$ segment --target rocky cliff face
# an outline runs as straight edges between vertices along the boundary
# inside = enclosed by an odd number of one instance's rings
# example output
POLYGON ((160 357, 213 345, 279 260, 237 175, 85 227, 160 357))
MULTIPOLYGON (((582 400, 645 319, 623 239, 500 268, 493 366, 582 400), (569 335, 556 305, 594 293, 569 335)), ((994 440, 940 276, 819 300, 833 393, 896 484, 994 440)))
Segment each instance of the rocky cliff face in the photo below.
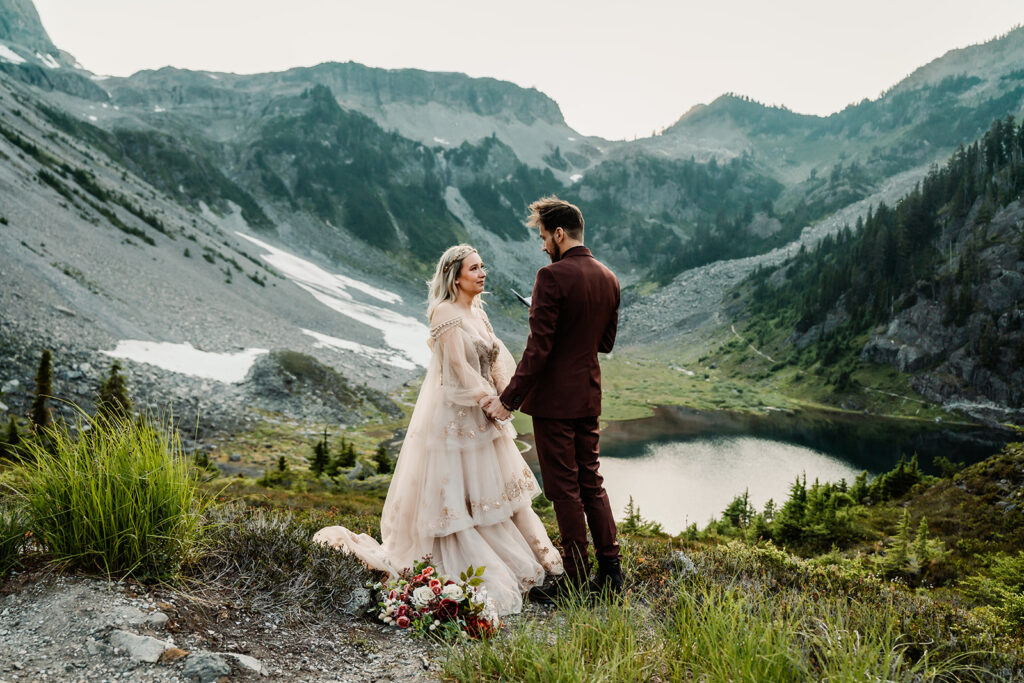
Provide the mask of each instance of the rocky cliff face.
POLYGON ((50 39, 41 22, 40 18, 32 0, 0 0, 0 40, 21 46, 29 50, 57 56, 59 51, 50 39))
POLYGON ((1024 235, 1020 227, 1024 222, 1024 208, 1018 200, 997 213, 987 225, 977 226, 977 206, 964 223, 948 230, 940 241, 948 246, 948 261, 932 281, 922 282, 893 303, 897 312, 885 328, 875 331, 860 353, 863 360, 889 364, 901 372, 911 374, 912 387, 930 400, 998 419, 1013 411, 1024 409, 1024 235), (956 286, 955 274, 966 261, 971 263, 968 286, 956 286))

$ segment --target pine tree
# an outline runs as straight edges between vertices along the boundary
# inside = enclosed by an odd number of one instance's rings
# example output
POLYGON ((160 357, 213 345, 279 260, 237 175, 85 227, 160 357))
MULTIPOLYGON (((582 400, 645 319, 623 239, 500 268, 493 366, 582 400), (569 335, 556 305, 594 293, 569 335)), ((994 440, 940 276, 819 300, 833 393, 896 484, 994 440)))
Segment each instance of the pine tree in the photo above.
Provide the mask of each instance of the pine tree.
POLYGON ((387 474, 391 472, 391 461, 386 446, 382 443, 377 446, 374 458, 378 475, 379 474, 387 474))
POLYGON ((0 441, 0 458, 11 459, 17 458, 21 439, 18 428, 17 422, 14 416, 11 416, 8 423, 6 433, 0 441))
POLYGON ((341 468, 349 468, 355 466, 356 462, 356 453, 352 442, 344 442, 344 439, 338 462, 341 468))
POLYGON ((120 374, 121 368, 120 364, 116 360, 112 365, 108 375, 101 385, 98 394, 96 405, 97 415, 116 420, 127 420, 131 414, 132 405, 123 376, 120 374))
POLYGON ((288 468, 284 455, 280 455, 278 459, 278 472, 285 472, 288 468))
POLYGON ((314 447, 314 456, 310 468, 315 476, 319 476, 327 469, 329 462, 329 449, 327 432, 325 428, 322 440, 318 441, 314 447))
POLYGON ((893 573, 899 572, 907 566, 910 546, 910 528, 911 524, 910 513, 908 509, 904 508, 902 517, 895 537, 885 559, 885 567, 888 572, 893 573))
POLYGON ((744 494, 735 498, 727 507, 723 513, 723 520, 727 520, 732 527, 739 528, 748 528, 755 511, 749 501, 749 490, 745 490, 744 494))
POLYGON ((52 412, 48 402, 52 394, 52 359, 50 350, 44 350, 42 354, 36 377, 36 393, 31 408, 30 417, 34 430, 38 432, 52 424, 52 412))
POLYGON ((925 564, 928 560, 928 545, 929 531, 926 517, 922 516, 913 544, 913 553, 919 565, 925 564))

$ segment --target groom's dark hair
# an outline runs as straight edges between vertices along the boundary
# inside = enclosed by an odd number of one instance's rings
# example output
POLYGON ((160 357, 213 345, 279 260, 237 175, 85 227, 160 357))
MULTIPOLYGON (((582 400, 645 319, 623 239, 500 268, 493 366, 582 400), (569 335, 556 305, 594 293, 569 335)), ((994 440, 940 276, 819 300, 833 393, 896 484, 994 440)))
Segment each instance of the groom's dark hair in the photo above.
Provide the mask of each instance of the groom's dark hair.
POLYGON ((531 213, 526 224, 531 227, 541 227, 549 233, 560 227, 574 240, 582 241, 584 232, 584 220, 581 212, 578 207, 555 196, 551 195, 533 202, 529 207, 531 213))

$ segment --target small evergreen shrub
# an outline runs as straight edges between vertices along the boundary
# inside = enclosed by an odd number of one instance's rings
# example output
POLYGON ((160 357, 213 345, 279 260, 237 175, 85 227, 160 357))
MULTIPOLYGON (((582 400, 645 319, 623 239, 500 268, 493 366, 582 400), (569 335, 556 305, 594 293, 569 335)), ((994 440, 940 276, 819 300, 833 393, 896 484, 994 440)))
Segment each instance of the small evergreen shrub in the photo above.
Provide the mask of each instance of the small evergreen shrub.
POLYGON ((236 591, 240 601, 255 609, 285 607, 296 612, 306 610, 314 612, 351 611, 359 602, 358 594, 371 577, 371 573, 353 556, 311 541, 315 532, 325 526, 340 524, 362 531, 367 525, 361 516, 343 515, 340 520, 322 511, 300 512, 244 508, 236 504, 211 509, 211 548, 194 567, 205 584, 236 591))
POLYGON ((132 403, 129 397, 125 380, 121 373, 121 366, 116 360, 112 365, 108 375, 101 385, 96 402, 97 413, 108 418, 123 420, 130 418, 132 413, 132 403))

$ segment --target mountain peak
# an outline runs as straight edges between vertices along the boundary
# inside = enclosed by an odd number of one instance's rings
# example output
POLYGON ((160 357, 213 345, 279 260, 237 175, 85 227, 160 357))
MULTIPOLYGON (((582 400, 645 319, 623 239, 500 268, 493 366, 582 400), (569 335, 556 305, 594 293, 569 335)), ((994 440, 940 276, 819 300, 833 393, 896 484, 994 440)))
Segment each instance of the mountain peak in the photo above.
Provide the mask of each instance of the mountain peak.
POLYGON ((51 55, 59 54, 57 47, 53 44, 44 27, 32 0, 0 0, 0 40, 24 47, 31 51, 51 55))
POLYGON ((697 126, 720 121, 727 118, 740 126, 757 128, 759 132, 768 132, 767 127, 778 133, 802 126, 808 121, 819 117, 795 113, 784 106, 766 105, 751 98, 733 93, 727 93, 718 97, 708 105, 700 104, 693 106, 671 126, 665 130, 665 134, 681 134, 697 126))

